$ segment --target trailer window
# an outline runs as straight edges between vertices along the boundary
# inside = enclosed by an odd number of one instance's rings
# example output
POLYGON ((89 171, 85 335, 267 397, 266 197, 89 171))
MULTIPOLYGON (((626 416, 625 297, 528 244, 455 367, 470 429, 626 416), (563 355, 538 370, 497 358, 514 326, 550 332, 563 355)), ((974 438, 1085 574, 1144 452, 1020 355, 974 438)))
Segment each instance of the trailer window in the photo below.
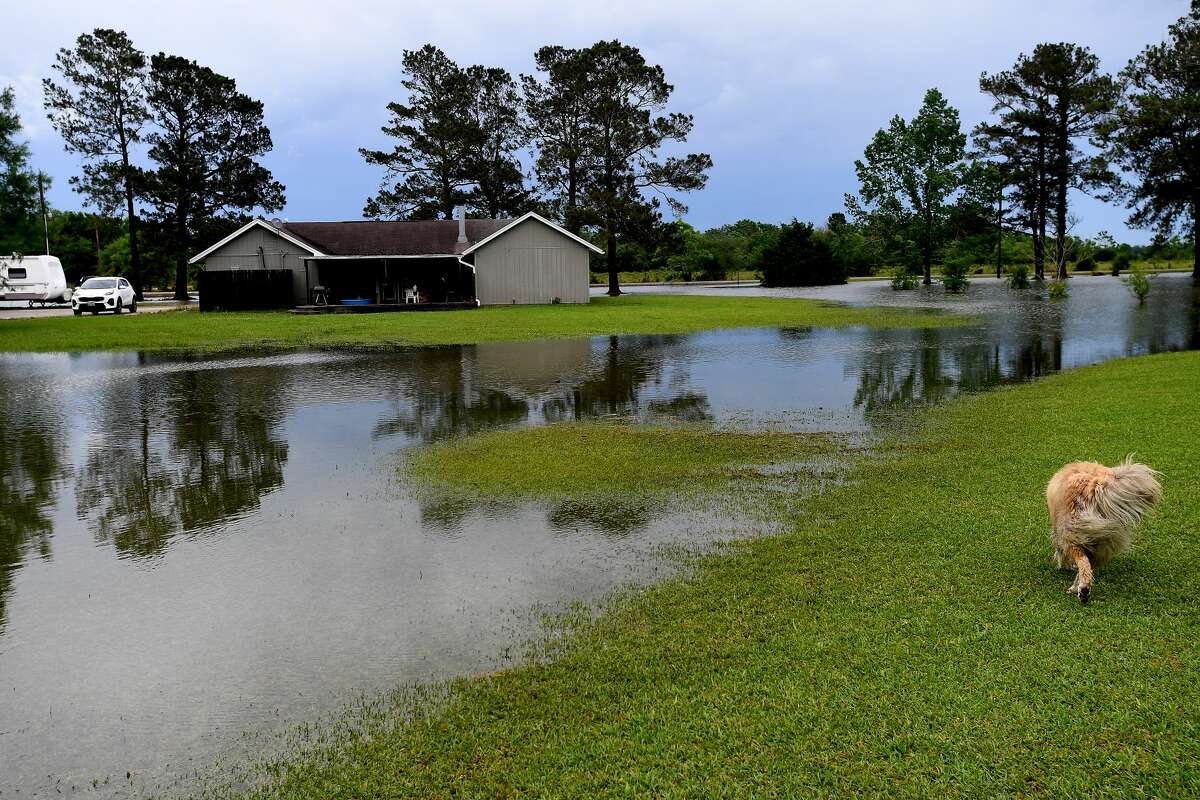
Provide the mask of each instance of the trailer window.
POLYGON ((7 277, 10 279, 25 279, 27 276, 27 270, 23 267, 9 267, 7 277))

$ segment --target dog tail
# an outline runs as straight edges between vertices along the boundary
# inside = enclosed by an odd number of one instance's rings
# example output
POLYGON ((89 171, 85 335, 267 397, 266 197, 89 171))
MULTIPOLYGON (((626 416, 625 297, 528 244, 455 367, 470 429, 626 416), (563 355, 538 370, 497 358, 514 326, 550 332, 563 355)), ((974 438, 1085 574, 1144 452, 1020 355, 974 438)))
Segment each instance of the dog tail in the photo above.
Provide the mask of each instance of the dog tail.
POLYGON ((1064 549, 1073 544, 1083 548, 1095 566, 1104 566, 1113 556, 1129 549, 1133 530, 1162 497, 1162 490, 1157 478, 1161 474, 1142 464, 1134 463, 1131 457, 1111 469, 1111 479, 1096 483, 1090 502, 1083 505, 1060 546, 1064 549))
POLYGON ((1097 509, 1104 517, 1118 522, 1129 529, 1136 527, 1142 519, 1162 499, 1162 488, 1158 479, 1161 473, 1143 464, 1133 462, 1132 455, 1112 469, 1114 479, 1097 488, 1095 499, 1097 509))

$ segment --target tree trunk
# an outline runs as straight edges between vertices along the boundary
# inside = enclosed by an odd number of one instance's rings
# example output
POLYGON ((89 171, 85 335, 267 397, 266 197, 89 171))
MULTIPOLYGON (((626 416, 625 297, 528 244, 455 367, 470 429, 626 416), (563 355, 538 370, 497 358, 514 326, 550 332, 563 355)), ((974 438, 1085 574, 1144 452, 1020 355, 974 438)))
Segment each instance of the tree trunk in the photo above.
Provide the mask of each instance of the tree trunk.
POLYGON ((1055 162, 1056 196, 1055 200, 1056 246, 1056 280, 1065 280, 1067 276, 1065 241, 1067 230, 1067 197, 1069 165, 1068 154, 1069 142, 1067 112, 1065 107, 1060 107, 1056 143, 1055 162))
POLYGON ((130 274, 129 279, 135 294, 135 300, 139 301, 143 300, 143 290, 141 272, 140 249, 138 243, 134 188, 132 182, 132 169, 129 156, 129 142, 126 134, 123 107, 118 110, 119 145, 123 171, 122 175, 123 185, 126 202, 128 233, 130 245, 130 274))
POLYGON ((191 214, 191 204, 186 193, 180 191, 176 193, 174 226, 175 276, 174 299, 181 302, 185 302, 189 299, 187 283, 188 275, 187 260, 190 249, 190 237, 188 231, 187 222, 191 214))
POLYGON ((608 296, 619 296, 622 292, 619 285, 617 253, 617 243, 614 222, 611 217, 607 220, 606 241, 606 264, 608 272, 608 296))
POLYGON ((128 220, 128 230, 130 246, 130 267, 131 271, 130 280, 135 292, 135 298, 140 302, 143 298, 143 288, 142 284, 140 254, 137 233, 137 219, 134 207, 134 199, 132 189, 127 183, 126 196, 126 201, 128 220))
POLYGON ((95 272, 98 273, 100 268, 100 262, 102 249, 101 245, 99 227, 99 219, 98 214, 93 213, 93 220, 97 259, 96 263, 95 272))
POLYGON ((568 159, 566 208, 563 210, 565 227, 572 234, 579 235, 581 227, 576 209, 577 205, 577 191, 576 163, 574 159, 568 159))
POLYGON ((1067 217, 1067 192, 1065 176, 1059 174, 1059 183, 1056 189, 1056 206, 1055 213, 1056 235, 1055 242, 1056 280, 1065 280, 1067 276, 1067 256, 1065 248, 1067 217))
POLYGON ((1034 271, 1036 280, 1044 281, 1045 239, 1045 222, 1047 210, 1046 174, 1045 161, 1045 145, 1043 137, 1038 135, 1035 197, 1034 224, 1033 234, 1034 240, 1034 271))
POLYGON ((441 177, 441 182, 442 196, 441 200, 442 204, 442 210, 445 219, 449 220, 454 218, 455 205, 450 182, 444 173, 441 177))
POLYGON ((922 246, 923 272, 923 284, 929 286, 932 282, 931 275, 932 253, 932 219, 927 215, 925 222, 925 227, 922 246))
POLYGON ((1194 279, 1200 279, 1200 231, 1197 227, 1197 223, 1198 211, 1200 211, 1200 189, 1193 192, 1191 207, 1192 223, 1193 253, 1193 270, 1192 275, 1194 279))
POLYGON ((186 252, 181 251, 176 254, 176 269, 174 299, 178 301, 184 302, 188 301, 189 297, 188 293, 187 258, 186 252))
POLYGON ((997 215, 997 245, 996 268, 996 276, 998 280, 1002 277, 1002 249, 1003 227, 1003 186, 998 198, 997 215))

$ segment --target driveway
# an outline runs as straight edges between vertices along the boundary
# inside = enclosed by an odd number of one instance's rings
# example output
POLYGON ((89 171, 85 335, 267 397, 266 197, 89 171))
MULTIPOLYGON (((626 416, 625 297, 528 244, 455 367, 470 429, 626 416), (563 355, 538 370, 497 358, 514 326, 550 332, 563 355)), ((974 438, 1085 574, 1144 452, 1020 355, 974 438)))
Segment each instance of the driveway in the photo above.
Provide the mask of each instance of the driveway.
MULTIPOLYGON (((29 308, 26 302, 0 302, 0 320, 66 316, 71 316, 72 312, 69 305, 29 308)), ((170 300, 156 301, 158 300, 143 301, 138 304, 138 314, 159 312, 187 308, 198 308, 198 302, 180 303, 170 300)))

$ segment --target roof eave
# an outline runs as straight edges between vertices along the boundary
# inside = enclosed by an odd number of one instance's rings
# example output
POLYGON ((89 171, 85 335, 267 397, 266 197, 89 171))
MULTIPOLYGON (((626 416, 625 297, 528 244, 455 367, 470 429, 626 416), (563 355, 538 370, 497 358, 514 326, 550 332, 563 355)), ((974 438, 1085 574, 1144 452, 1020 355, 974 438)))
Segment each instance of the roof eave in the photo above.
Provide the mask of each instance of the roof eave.
POLYGON ((600 248, 551 221, 531 211, 520 217, 464 250, 460 255, 465 256, 475 251, 512 228, 530 219, 535 220, 549 227, 598 254, 605 253, 600 248))
POLYGON ((190 258, 188 264, 197 263, 213 252, 234 240, 253 227, 260 226, 303 249, 307 250, 314 256, 325 255, 310 244, 306 243, 287 231, 277 227, 259 218, 255 218, 213 245, 190 258))

